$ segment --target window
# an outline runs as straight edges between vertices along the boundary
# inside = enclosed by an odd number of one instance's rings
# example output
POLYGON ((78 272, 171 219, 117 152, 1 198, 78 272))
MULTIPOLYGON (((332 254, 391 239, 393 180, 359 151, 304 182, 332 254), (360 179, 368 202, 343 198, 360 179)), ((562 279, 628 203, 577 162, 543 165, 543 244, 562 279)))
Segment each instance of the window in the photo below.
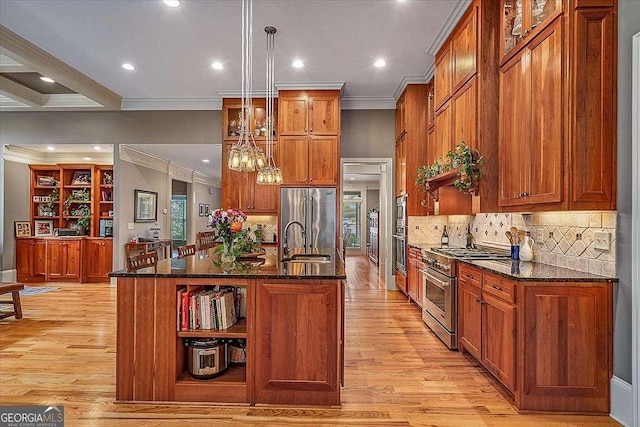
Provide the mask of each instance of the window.
POLYGON ((361 215, 362 195, 360 191, 345 191, 343 195, 343 236, 350 232, 350 236, 346 246, 348 248, 361 248, 361 215))
POLYGON ((171 238, 175 243, 176 246, 181 246, 186 244, 186 204, 186 196, 182 195, 173 195, 171 203, 171 238))

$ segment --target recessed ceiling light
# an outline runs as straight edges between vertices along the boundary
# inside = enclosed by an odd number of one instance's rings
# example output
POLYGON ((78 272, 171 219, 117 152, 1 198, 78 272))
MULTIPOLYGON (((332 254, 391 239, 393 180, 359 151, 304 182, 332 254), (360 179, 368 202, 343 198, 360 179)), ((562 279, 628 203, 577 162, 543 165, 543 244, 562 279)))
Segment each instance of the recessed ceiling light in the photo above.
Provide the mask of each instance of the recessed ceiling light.
POLYGON ((45 82, 50 83, 55 83, 55 81, 54 80, 50 78, 45 76, 41 76, 40 79, 45 82))
POLYGON ((351 180, 355 180, 357 178, 353 177, 348 178, 351 180))
POLYGON ((403 3, 401 2, 405 2, 408 0, 397 0, 397 1, 403 3))
POLYGON ((48 146, 46 147, 48 151, 53 151, 56 149, 52 146, 48 146))
POLYGON ((135 70, 135 68, 132 64, 128 63, 123 63, 122 66, 125 70, 131 71, 135 70))
POLYGON ((292 64, 293 67, 298 68, 302 68, 304 65, 303 61, 299 60, 294 60, 292 64))
POLYGON ((211 161, 208 159, 202 159, 202 162, 204 163, 208 163, 211 161))
POLYGON ((180 1, 178 0, 163 0, 163 3, 168 6, 174 8, 179 7, 180 5, 180 1))
POLYGON ((385 66, 386 65, 386 61, 383 59, 379 59, 375 61, 374 66, 380 68, 385 66))
POLYGON ((217 70, 222 70, 224 67, 222 63, 217 61, 212 63, 212 68, 216 69, 217 70))
POLYGON ((83 160, 87 161, 92 159, 90 158, 92 157, 83 157, 83 160))
POLYGON ((99 151, 101 150, 101 147, 97 145, 95 147, 94 145, 94 150, 99 151))

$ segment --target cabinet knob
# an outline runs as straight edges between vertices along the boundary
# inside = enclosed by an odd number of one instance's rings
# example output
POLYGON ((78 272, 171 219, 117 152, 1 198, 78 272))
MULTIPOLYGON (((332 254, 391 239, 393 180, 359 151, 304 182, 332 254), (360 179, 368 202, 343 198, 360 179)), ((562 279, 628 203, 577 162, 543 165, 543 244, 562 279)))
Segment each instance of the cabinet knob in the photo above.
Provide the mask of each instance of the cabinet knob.
POLYGON ((493 288, 497 290, 502 290, 502 289, 501 287, 496 285, 492 285, 493 288))
POLYGON ((310 127, 309 132, 313 132, 313 128, 311 128, 310 127))

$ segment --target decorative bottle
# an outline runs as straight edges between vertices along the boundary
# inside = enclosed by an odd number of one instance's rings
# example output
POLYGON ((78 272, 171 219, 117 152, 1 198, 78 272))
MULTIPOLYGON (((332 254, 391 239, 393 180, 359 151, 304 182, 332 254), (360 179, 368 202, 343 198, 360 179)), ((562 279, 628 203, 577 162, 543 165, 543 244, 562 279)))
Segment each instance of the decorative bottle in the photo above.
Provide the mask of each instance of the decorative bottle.
POLYGON ((467 249, 471 249, 473 246, 473 236, 471 232, 470 224, 468 224, 466 235, 466 247, 467 249))
POLYGON ((441 239, 441 247, 448 247, 449 241, 446 225, 444 225, 443 234, 442 232, 441 239))

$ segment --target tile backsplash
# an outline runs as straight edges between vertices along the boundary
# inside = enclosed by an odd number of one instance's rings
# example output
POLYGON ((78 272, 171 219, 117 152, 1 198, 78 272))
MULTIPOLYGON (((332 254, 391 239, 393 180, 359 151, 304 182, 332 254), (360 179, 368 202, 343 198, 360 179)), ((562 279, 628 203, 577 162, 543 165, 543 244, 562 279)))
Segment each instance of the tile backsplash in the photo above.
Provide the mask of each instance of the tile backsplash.
POLYGON ((273 242, 275 236, 277 241, 278 229, 278 220, 277 216, 259 215, 248 215, 243 228, 250 228, 251 230, 255 230, 258 228, 258 224, 260 224, 262 229, 263 242, 273 242))
POLYGON ((533 240, 534 260, 543 263, 608 276, 616 276, 616 212, 554 212, 529 214, 511 213, 484 213, 473 216, 433 216, 408 218, 408 243, 436 246, 440 244, 440 237, 446 224, 451 246, 465 246, 467 225, 471 223, 471 230, 474 237, 474 243, 494 247, 506 248, 510 245, 504 233, 512 227, 529 232, 533 240), (610 249, 606 251, 594 249, 595 232, 605 232, 610 234, 610 249))

